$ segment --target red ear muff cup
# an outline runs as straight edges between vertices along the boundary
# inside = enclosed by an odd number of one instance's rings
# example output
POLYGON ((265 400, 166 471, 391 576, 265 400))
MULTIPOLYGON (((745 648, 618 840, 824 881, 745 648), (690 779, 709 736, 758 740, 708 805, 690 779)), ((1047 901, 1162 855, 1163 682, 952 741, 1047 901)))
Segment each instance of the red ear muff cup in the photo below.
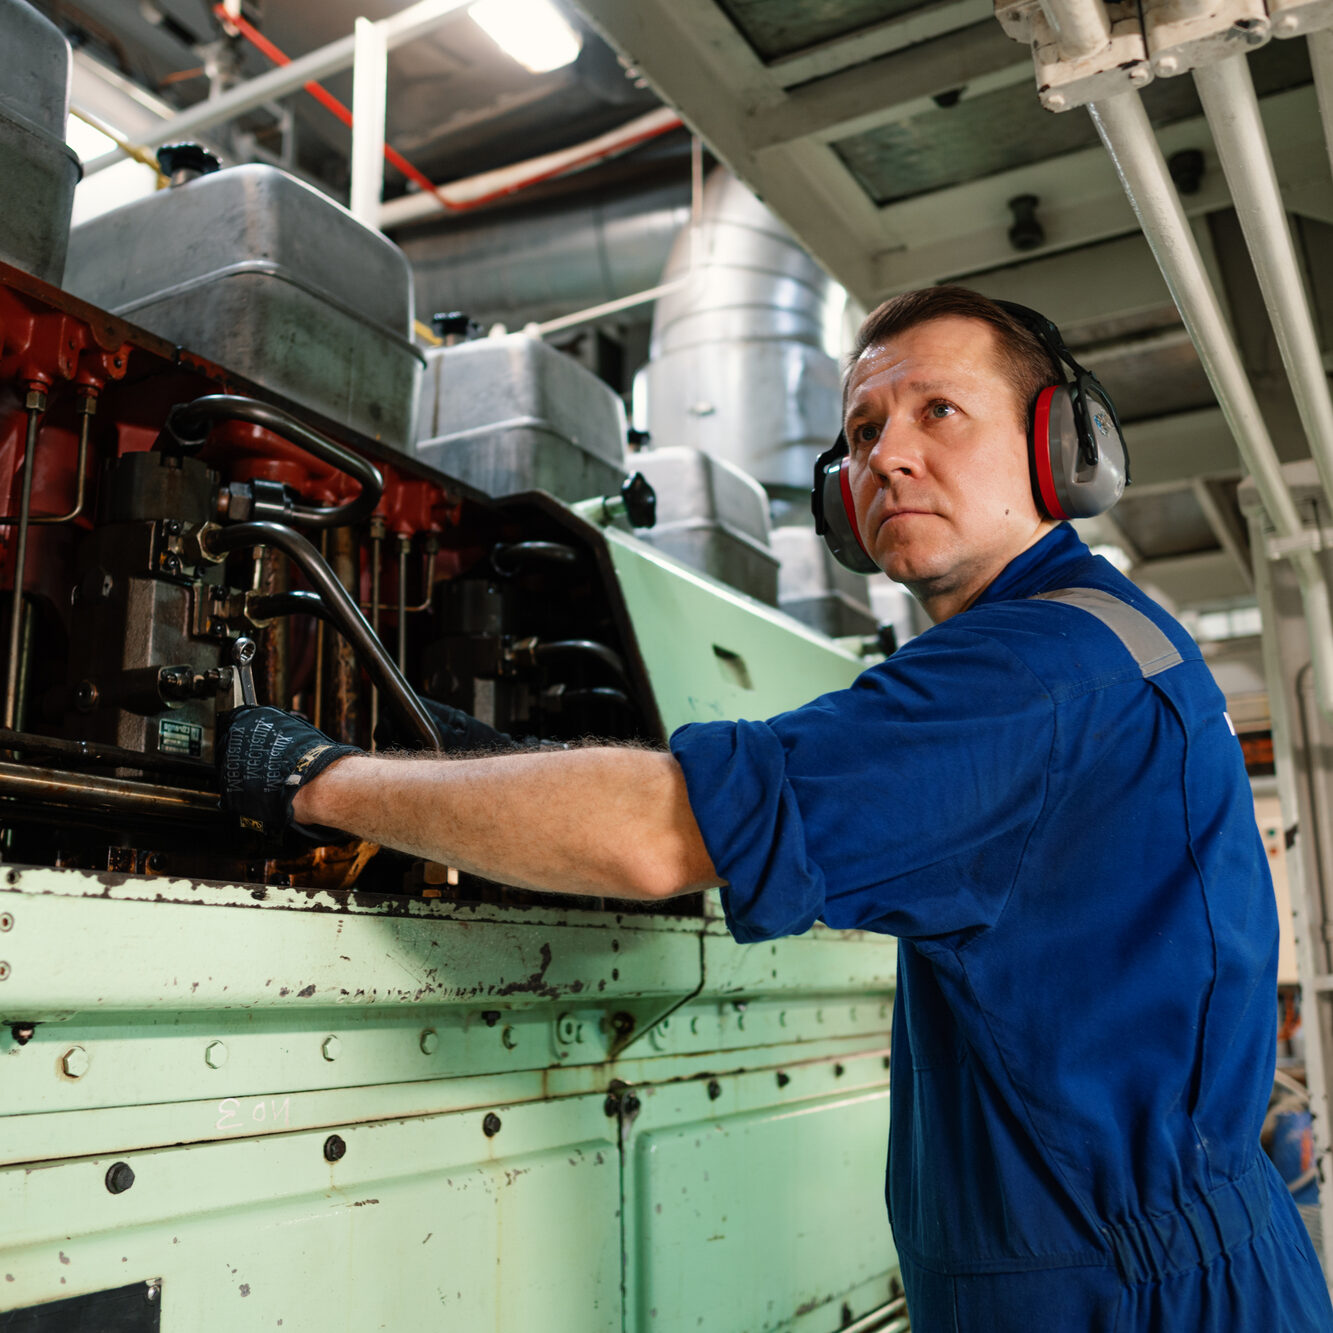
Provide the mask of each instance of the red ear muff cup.
POLYGON ((1053 475, 1052 458, 1053 445, 1050 434, 1050 418, 1052 399, 1063 386, 1050 386, 1041 391, 1035 404, 1031 441, 1033 469, 1036 480, 1039 507, 1050 517, 1060 520, 1069 518, 1059 500, 1053 475))
POLYGON ((838 469, 838 476, 840 496, 848 524, 858 547, 872 565, 876 563, 861 538, 849 481, 849 457, 843 457, 838 469))

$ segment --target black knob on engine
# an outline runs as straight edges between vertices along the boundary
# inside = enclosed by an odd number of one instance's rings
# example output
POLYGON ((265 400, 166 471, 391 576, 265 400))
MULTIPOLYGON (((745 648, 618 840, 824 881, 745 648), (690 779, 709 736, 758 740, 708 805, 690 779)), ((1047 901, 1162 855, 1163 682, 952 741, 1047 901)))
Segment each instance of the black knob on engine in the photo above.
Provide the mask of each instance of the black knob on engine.
POLYGON ((648 528, 654 526, 656 518, 656 497, 654 489, 643 474, 636 472, 625 480, 621 487, 620 492, 625 508, 625 515, 631 525, 636 528, 648 528))
POLYGON ((465 312, 460 311, 436 312, 431 318, 431 325, 434 333, 448 345, 478 337, 482 332, 482 327, 465 312))
POLYGON ((221 169, 221 162, 214 154, 199 144, 190 142, 164 145, 158 149, 156 156, 159 167, 174 188, 198 177, 216 172, 221 169))

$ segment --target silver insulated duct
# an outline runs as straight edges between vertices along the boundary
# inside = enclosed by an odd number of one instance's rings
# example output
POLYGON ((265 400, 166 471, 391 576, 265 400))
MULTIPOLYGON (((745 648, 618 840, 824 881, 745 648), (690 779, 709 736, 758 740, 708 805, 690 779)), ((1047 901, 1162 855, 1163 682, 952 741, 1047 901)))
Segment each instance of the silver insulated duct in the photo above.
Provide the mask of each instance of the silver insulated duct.
POLYGON ((825 350, 825 329, 841 315, 841 291, 754 195, 721 167, 710 176, 697 226, 681 230, 663 273, 663 283, 682 282, 656 301, 649 362, 635 381, 636 420, 648 428, 656 445, 693 447, 742 468, 776 495, 808 495, 814 456, 836 436, 839 419, 839 374, 836 359, 825 350))

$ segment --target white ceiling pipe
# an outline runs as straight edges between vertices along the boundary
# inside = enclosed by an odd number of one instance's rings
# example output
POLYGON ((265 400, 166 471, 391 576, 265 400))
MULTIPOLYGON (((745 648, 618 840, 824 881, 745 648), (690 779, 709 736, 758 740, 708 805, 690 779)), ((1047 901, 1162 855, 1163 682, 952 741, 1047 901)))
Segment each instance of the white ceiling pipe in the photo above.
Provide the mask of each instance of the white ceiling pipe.
MULTIPOLYGON (((581 168, 590 167, 681 125, 680 116, 672 109, 663 107, 636 118, 611 131, 573 146, 465 178, 442 184, 436 188, 445 201, 463 211, 478 206, 478 202, 503 196, 535 183, 581 168)), ((422 190, 385 202, 379 210, 378 225, 384 230, 424 219, 453 216, 435 194, 422 190)))
POLYGON ((1233 199, 1302 422, 1327 497, 1333 498, 1333 405, 1316 332, 1247 61, 1243 54, 1194 70, 1194 78, 1233 199))
POLYGON ((1061 54, 1067 59, 1078 59, 1105 48, 1110 40, 1110 23, 1105 4, 1100 0, 1085 4, 1078 0, 1041 0, 1041 8, 1049 24, 1056 33, 1061 54))
POLYGON ((1309 34, 1307 41, 1322 122, 1331 163, 1333 163, 1333 29, 1325 29, 1309 34))
MULTIPOLYGON (((355 53, 355 37, 351 34, 198 104, 165 121, 140 137, 139 147, 151 148, 190 137, 203 130, 226 122, 275 99, 351 66, 355 53)), ((416 4, 376 24, 388 50, 424 34, 449 15, 466 9, 474 0, 421 0, 416 4)), ((118 150, 93 160, 84 167, 85 178, 122 159, 124 155, 118 150)))
POLYGON ((353 72, 353 114, 349 211, 369 227, 377 227, 383 191, 385 136, 387 107, 387 50, 382 28, 362 16, 355 20, 354 36, 355 50, 353 72))
MULTIPOLYGON (((1299 538, 1302 534, 1301 519, 1283 477, 1279 460, 1158 144, 1137 91, 1090 104, 1089 109, 1202 362, 1245 465, 1253 477, 1261 499, 1279 538, 1299 538)), ((1326 581, 1315 553, 1307 548, 1290 554, 1301 589, 1317 696, 1321 711, 1333 720, 1333 618, 1326 581)))

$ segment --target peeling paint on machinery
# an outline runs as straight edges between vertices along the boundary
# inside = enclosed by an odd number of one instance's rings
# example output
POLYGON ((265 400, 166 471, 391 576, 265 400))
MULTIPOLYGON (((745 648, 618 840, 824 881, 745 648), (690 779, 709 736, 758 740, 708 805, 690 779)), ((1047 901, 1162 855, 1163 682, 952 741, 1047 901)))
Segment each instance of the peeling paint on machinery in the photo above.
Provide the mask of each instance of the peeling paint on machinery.
POLYGON ((282 1327, 286 1333, 434 1328, 581 1333, 830 1333, 900 1298, 882 1198, 895 949, 886 938, 824 932, 744 949, 730 942, 712 894, 653 910, 512 891, 368 847, 279 852, 219 815, 209 759, 217 717, 229 707, 233 644, 253 637, 261 702, 298 703, 348 739, 368 743, 374 678, 381 717, 403 712, 404 678, 503 727, 558 739, 587 733, 657 742, 683 721, 769 714, 850 682, 863 663, 845 648, 650 548, 593 503, 570 506, 517 485, 496 502, 353 430, 333 408, 321 416, 9 266, 0 264, 0 571, 5 629, 16 612, 0 751, 0 1321, 45 1333, 80 1319, 191 1333, 282 1327), (385 480, 372 512, 329 529, 328 558, 289 568, 274 546, 209 558, 211 535, 257 518, 297 525, 357 496, 337 450, 373 460, 385 480), (169 409, 210 394, 258 399, 258 411, 217 424, 199 456, 173 454, 161 435, 169 409), (378 633, 357 639, 350 612, 316 607, 319 570, 333 566, 378 633))

